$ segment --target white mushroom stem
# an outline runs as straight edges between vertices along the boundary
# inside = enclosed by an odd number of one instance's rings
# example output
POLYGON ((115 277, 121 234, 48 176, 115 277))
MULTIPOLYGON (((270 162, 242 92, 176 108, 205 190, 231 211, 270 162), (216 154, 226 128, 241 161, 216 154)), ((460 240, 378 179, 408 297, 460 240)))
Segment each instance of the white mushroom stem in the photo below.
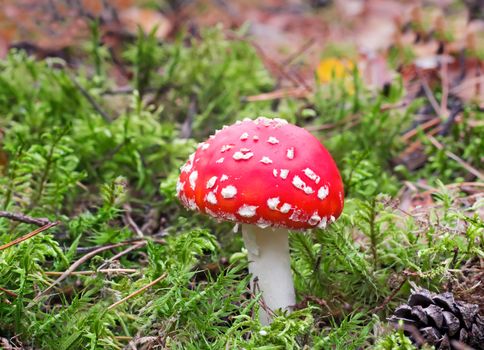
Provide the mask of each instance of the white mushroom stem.
POLYGON ((253 225, 244 224, 242 227, 242 233, 245 245, 248 251, 249 271, 252 274, 251 287, 254 291, 254 280, 256 285, 255 290, 262 292, 262 297, 265 304, 269 310, 260 309, 259 319, 262 324, 267 325, 272 322, 271 311, 278 309, 290 311, 295 304, 295 294, 291 270, 290 261, 288 237, 288 229, 280 229, 268 228, 263 229, 253 225))

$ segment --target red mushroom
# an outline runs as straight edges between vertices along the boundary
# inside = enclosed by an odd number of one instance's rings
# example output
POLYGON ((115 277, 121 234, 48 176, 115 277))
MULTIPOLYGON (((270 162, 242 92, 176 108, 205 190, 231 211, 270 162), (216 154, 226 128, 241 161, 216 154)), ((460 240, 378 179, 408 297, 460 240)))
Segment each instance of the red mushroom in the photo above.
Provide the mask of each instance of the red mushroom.
MULTIPOLYGON (((260 117, 255 120, 247 119, 218 131, 205 142, 201 143, 183 167, 177 185, 177 196, 187 208, 205 213, 217 219, 242 223, 242 232, 249 258, 249 270, 261 291, 266 306, 272 310, 280 308, 290 311, 295 302, 295 295, 290 266, 288 229, 301 230, 311 228, 324 228, 341 214, 343 207, 343 186, 339 172, 330 154, 317 139, 304 129, 288 123, 284 120, 260 117)), ((270 314, 262 312, 260 318, 262 323, 269 324, 271 319, 270 314)))

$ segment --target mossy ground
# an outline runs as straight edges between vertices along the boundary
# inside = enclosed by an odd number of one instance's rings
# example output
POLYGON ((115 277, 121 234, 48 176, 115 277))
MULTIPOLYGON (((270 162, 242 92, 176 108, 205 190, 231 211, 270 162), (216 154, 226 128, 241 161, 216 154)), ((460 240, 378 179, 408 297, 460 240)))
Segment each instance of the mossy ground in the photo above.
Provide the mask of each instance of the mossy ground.
MULTIPOLYGON (((304 99, 286 98, 274 101, 249 102, 245 97, 272 91, 276 83, 251 45, 245 40, 228 39, 219 29, 205 30, 197 38, 184 33, 179 41, 160 44, 155 36, 141 34, 123 46, 123 64, 132 73, 129 90, 119 88, 109 74, 113 65, 92 24, 92 37, 85 49, 82 62, 74 65, 59 58, 36 59, 13 49, 0 65, 0 210, 60 223, 56 226, 0 252, 0 336, 4 345, 38 349, 120 349, 124 348, 209 349, 413 349, 409 339, 386 323, 386 318, 408 295, 413 284, 435 291, 454 290, 456 296, 482 305, 483 289, 478 283, 484 257, 482 212, 483 199, 476 190, 482 187, 466 167, 448 155, 448 150, 475 169, 482 165, 484 114, 477 104, 465 102, 459 123, 452 124, 447 133, 434 136, 445 148, 438 149, 421 130, 415 136, 426 162, 413 171, 395 161, 407 145, 400 135, 415 127, 415 114, 429 104, 422 96, 399 108, 406 91, 398 78, 383 91, 369 90, 354 71, 350 79, 321 85, 304 99), (183 209, 174 195, 179 168, 198 143, 224 124, 261 115, 283 118, 314 131, 333 155, 344 178, 346 200, 343 216, 327 229, 291 234, 291 255, 298 300, 297 310, 290 315, 278 314, 271 326, 261 327, 256 316, 259 308, 258 295, 249 295, 246 257, 240 239, 229 224, 219 224, 183 209), (157 283, 113 307, 109 307, 162 276, 157 283), (426 192, 408 192, 413 184, 425 186, 426 192), (419 195, 423 206, 415 205, 419 195)), ((0 246, 35 230, 35 225, 0 217, 0 246)), ((443 93, 438 85, 434 91, 438 97, 443 93)))

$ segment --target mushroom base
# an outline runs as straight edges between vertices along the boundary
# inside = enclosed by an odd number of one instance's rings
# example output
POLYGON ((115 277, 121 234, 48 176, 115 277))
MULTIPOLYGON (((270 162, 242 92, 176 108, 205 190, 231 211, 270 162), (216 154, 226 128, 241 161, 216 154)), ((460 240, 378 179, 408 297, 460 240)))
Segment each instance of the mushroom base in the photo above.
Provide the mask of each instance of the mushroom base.
POLYGON ((267 310, 261 308, 259 317, 262 324, 267 325, 271 323, 272 319, 272 311, 279 309, 290 311, 295 304, 295 294, 290 263, 288 235, 288 230, 280 228, 267 228, 263 229, 253 225, 244 224, 242 227, 242 233, 245 245, 248 251, 249 271, 252 275, 251 286, 252 290, 263 292, 262 293, 263 300, 267 310))

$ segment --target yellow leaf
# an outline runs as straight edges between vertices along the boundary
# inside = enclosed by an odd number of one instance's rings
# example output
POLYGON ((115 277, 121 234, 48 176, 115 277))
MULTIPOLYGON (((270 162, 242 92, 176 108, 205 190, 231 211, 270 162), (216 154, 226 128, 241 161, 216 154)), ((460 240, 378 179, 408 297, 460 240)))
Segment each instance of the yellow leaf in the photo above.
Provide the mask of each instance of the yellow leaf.
POLYGON ((320 61, 317 68, 317 74, 318 78, 321 83, 328 83, 334 80, 342 79, 347 78, 352 76, 354 67, 354 63, 348 60, 335 58, 327 58, 320 61))

